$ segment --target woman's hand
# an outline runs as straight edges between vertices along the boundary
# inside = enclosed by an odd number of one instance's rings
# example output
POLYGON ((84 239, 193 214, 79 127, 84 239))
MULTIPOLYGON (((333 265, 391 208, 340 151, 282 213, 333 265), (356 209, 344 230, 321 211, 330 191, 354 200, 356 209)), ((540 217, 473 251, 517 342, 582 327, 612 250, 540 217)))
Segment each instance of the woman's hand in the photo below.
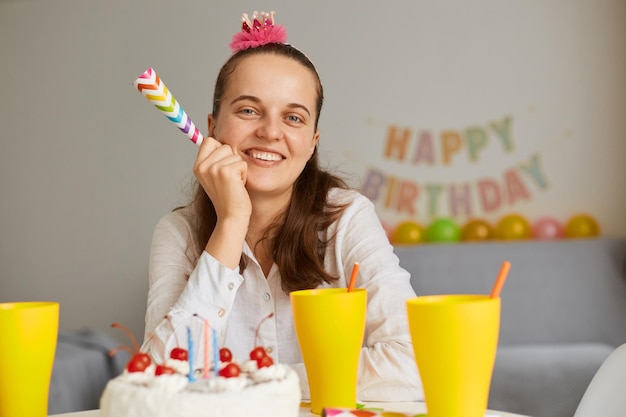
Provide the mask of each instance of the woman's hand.
POLYGON ((230 268, 235 268, 239 262, 252 211, 252 206, 250 198, 245 186, 247 178, 247 163, 228 145, 223 144, 210 137, 204 140, 200 147, 193 169, 193 173, 213 203, 217 216, 217 224, 206 245, 205 250, 224 265, 230 268))
POLYGON ((223 144, 210 137, 204 140, 199 150, 193 169, 194 174, 211 200, 217 213, 218 221, 234 218, 238 220, 244 219, 248 221, 252 210, 250 198, 245 187, 247 176, 247 165, 238 154, 234 152, 231 146, 223 144))

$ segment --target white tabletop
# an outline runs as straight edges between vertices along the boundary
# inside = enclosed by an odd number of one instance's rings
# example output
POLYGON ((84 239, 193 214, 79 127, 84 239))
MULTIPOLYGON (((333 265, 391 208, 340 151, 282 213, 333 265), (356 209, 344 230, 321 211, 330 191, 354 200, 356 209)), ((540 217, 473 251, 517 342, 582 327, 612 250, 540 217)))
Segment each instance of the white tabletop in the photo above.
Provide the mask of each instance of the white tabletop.
MULTIPOLYGON (((393 412, 406 413, 410 415, 425 413, 425 404, 421 402, 366 402, 365 407, 380 408, 388 412, 393 412)), ((99 410, 91 410, 85 411, 71 413, 59 414, 54 415, 54 417, 99 417, 99 410)), ((487 412, 486 417, 524 417, 522 415, 498 411, 490 411, 487 412)), ((319 415, 312 414, 308 408, 301 408, 300 417, 319 417, 319 415)))

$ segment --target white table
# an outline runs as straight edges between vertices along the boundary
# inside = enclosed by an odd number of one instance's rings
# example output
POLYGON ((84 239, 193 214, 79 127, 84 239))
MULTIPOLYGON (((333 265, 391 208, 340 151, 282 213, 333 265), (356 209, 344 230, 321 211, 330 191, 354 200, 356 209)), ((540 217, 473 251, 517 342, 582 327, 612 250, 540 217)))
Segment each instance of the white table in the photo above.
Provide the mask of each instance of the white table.
MULTIPOLYGON (((425 404, 421 402, 370 402, 365 403, 366 407, 382 408, 386 411, 390 411, 411 414, 416 414, 425 413, 425 404)), ((85 411, 53 415, 55 417, 99 417, 99 410, 91 410, 89 411, 85 411)), ((485 417, 525 417, 523 415, 497 411, 488 411, 485 417)), ((321 417, 311 413, 308 408, 301 408, 300 417, 321 417)))

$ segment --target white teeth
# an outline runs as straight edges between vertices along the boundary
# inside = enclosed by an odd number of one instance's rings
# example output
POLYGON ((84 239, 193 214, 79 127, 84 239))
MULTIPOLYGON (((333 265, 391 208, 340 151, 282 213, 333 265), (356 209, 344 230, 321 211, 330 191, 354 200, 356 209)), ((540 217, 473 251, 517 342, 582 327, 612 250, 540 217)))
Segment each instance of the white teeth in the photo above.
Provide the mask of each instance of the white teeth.
POLYGON ((283 159, 280 155, 268 152, 254 151, 250 151, 249 154, 252 158, 268 161, 277 161, 283 159))

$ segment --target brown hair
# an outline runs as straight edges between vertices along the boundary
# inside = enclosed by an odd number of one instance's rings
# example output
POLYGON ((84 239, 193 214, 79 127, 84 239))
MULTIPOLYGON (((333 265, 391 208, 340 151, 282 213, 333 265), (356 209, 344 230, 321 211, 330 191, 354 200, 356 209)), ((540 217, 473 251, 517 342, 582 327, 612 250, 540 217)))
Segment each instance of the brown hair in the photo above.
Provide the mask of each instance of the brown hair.
MULTIPOLYGON (((295 182, 289 205, 264 233, 263 239, 271 240, 272 256, 280 271, 282 289, 287 292, 295 290, 316 288, 324 282, 331 282, 339 278, 328 273, 324 267, 325 250, 335 237, 324 238, 326 229, 342 214, 347 204, 330 204, 326 198, 331 188, 347 188, 346 183, 340 178, 319 168, 317 148, 314 153, 295 182)), ((230 78, 239 62, 249 56, 260 54, 274 54, 294 59, 312 72, 317 82, 317 112, 315 120, 315 131, 318 124, 323 101, 323 88, 318 74, 313 64, 301 51, 287 44, 274 43, 238 51, 222 67, 216 81, 213 102, 213 116, 216 117, 220 109, 220 103, 230 78)), ((215 208, 201 185, 197 183, 194 199, 191 204, 196 219, 195 234, 198 254, 202 253, 217 222, 215 208)), ((240 271, 245 270, 246 264, 243 255, 240 261, 240 271)))

